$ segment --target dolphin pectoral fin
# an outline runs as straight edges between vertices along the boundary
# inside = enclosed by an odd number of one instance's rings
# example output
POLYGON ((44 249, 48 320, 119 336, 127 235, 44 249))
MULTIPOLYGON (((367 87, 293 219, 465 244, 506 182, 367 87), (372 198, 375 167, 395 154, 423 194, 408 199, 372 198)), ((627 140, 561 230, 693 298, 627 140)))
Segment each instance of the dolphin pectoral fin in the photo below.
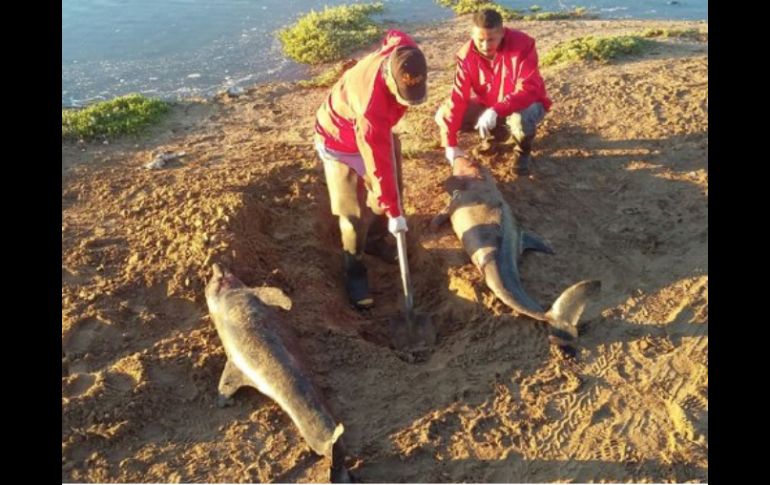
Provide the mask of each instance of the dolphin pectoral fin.
POLYGON ((430 226, 431 231, 436 232, 441 226, 447 222, 458 205, 457 198, 453 196, 446 208, 439 214, 432 219, 430 226))
POLYGON ((468 177, 460 177, 452 175, 443 182, 443 188, 450 194, 456 191, 461 191, 466 189, 468 182, 468 177))
POLYGON ((269 306, 278 307, 289 312, 292 306, 292 301, 280 288, 272 287, 258 287, 250 289, 260 301, 269 306))
POLYGON ((434 232, 438 231, 440 227, 446 223, 451 215, 447 212, 443 212, 434 217, 431 221, 430 226, 431 231, 434 232))
POLYGON ((218 398, 217 405, 221 408, 232 404, 233 402, 231 398, 239 388, 249 385, 252 385, 248 378, 229 360, 228 360, 221 376, 218 387, 218 398))
POLYGON ((554 250, 540 237, 533 233, 527 231, 523 231, 522 236, 522 243, 521 245, 522 251, 529 250, 539 251, 544 253, 551 254, 555 254, 554 250))

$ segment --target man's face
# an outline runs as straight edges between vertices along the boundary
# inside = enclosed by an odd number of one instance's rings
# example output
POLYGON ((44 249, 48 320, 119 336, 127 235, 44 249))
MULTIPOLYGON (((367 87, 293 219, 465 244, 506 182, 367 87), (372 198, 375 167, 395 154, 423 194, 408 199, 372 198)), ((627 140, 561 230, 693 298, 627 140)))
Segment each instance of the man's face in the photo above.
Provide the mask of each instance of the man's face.
POLYGON ((502 27, 490 28, 482 28, 474 26, 471 33, 472 40, 477 50, 485 57, 489 59, 493 59, 503 38, 504 32, 502 27))

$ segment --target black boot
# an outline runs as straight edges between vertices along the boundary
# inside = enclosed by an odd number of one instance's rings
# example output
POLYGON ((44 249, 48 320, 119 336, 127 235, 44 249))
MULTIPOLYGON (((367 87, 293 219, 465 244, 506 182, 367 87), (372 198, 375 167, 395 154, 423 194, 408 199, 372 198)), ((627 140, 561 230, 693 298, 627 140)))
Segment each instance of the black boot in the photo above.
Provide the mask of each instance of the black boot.
POLYGON ((384 236, 372 241, 368 241, 365 250, 366 254, 374 256, 387 263, 392 264, 396 264, 398 261, 398 252, 396 244, 388 241, 393 237, 384 236))
POLYGON ((370 309, 374 303, 369 291, 368 284, 367 271, 363 261, 346 252, 344 254, 345 287, 350 303, 358 310, 363 310, 370 309))
POLYGON ((532 142, 534 138, 534 134, 530 136, 526 136, 519 142, 517 142, 514 148, 512 162, 514 174, 522 176, 529 175, 530 173, 529 168, 531 160, 531 154, 532 142))
POLYGON ((367 236, 367 241, 365 249, 365 253, 374 256, 387 263, 395 265, 398 261, 398 252, 394 237, 387 231, 387 217, 383 216, 378 216, 372 223, 369 228, 367 236))

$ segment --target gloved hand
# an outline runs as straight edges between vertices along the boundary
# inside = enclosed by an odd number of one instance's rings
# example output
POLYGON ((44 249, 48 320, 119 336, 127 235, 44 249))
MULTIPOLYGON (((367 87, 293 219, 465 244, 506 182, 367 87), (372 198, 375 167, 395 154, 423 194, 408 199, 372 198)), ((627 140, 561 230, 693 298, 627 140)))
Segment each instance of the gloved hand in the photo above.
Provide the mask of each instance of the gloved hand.
POLYGON ((497 122, 497 114, 492 108, 488 108, 479 118, 475 128, 479 130, 480 136, 484 139, 490 136, 492 131, 495 127, 497 122))
POLYGON ((391 234, 395 235, 400 232, 404 232, 408 231, 406 220, 403 216, 393 217, 389 218, 388 225, 388 229, 391 234))
POLYGON ((454 166, 454 160, 458 157, 464 156, 464 152, 458 147, 449 147, 448 145, 445 149, 445 158, 449 161, 450 165, 454 166))

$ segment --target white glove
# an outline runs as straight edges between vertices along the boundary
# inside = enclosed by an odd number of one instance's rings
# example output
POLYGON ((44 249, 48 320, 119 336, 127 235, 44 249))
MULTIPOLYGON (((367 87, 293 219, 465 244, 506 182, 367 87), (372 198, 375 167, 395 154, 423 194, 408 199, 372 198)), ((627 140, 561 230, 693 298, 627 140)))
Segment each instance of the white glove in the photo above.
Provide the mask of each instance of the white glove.
POLYGON ((497 114, 492 108, 488 108, 479 118, 475 128, 479 130, 480 136, 485 139, 491 135, 491 131, 495 128, 497 121, 497 114))
POLYGON ((458 147, 451 147, 447 146, 445 149, 445 157, 453 167, 455 158, 462 156, 464 156, 464 152, 458 147))
POLYGON ((388 225, 388 229, 391 234, 395 235, 400 232, 405 232, 408 230, 406 220, 403 216, 397 216, 399 217, 389 218, 388 225))

